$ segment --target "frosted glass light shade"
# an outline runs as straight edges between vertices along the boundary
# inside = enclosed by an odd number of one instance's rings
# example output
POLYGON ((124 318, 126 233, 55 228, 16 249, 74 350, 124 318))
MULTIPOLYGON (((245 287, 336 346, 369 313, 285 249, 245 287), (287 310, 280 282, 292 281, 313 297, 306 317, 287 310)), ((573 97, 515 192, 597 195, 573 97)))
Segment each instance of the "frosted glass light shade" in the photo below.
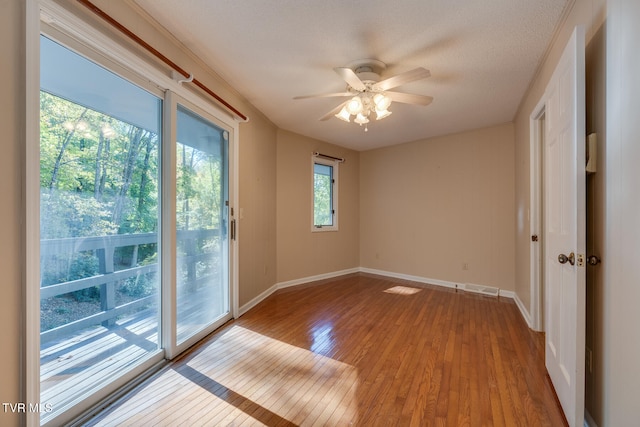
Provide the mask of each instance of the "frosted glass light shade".
POLYGON ((339 113, 335 114, 335 117, 346 122, 350 122, 350 115, 345 106, 345 107, 342 108, 339 113))
POLYGON ((346 110, 349 114, 356 115, 361 113, 363 109, 363 105, 362 101, 359 96, 354 96, 346 105, 346 110))
POLYGON ((365 124, 369 122, 369 119, 363 115, 364 114, 359 113, 354 120, 354 122, 360 124, 360 125, 365 124))
POLYGON ((383 111, 388 109, 388 108, 391 104, 392 100, 388 97, 381 93, 377 93, 373 98, 373 100, 377 110, 383 111))
POLYGON ((387 110, 376 110, 376 114, 377 114, 376 120, 380 120, 392 114, 393 113, 387 110))

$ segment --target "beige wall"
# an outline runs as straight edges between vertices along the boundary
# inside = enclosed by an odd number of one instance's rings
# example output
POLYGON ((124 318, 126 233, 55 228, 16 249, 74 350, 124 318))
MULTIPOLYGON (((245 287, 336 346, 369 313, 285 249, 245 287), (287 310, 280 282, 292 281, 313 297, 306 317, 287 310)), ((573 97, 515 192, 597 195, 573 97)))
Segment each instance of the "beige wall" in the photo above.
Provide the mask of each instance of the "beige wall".
POLYGON ((460 283, 468 283, 492 286, 507 290, 514 290, 514 137, 512 124, 505 125, 363 152, 361 156, 360 259, 362 267, 460 283), (462 269, 465 262, 469 269, 462 269))
POLYGON ((351 150, 289 132, 281 130, 278 133, 277 158, 277 271, 278 283, 359 267, 359 154, 351 150), (328 155, 345 158, 345 162, 339 164, 338 215, 339 231, 311 232, 312 191, 311 186, 312 173, 311 154, 316 151, 328 155))
POLYGON ((604 189, 603 264, 603 280, 600 291, 603 299, 599 302, 602 312, 601 334, 603 338, 602 349, 602 419, 599 426, 622 426, 638 424, 638 397, 640 393, 640 335, 637 330, 640 323, 640 311, 637 306, 640 299, 640 224, 638 220, 640 209, 640 138, 640 80, 640 58, 638 42, 640 38, 640 2, 633 0, 610 0, 608 4, 608 14, 605 26, 606 30, 606 129, 604 189))
MULTIPOLYGON (((2 241, 0 248, 0 262, 2 298, 0 300, 0 339, 3 349, 0 353, 0 402, 22 402, 21 370, 22 366, 22 326, 23 252, 21 227, 24 216, 21 193, 23 168, 24 126, 24 113, 25 67, 24 40, 24 6, 21 0, 1 0, 0 5, 0 34, 1 32, 0 54, 3 59, 0 63, 0 78, 3 83, 3 95, 0 99, 0 128, 3 134, 2 151, 0 158, 0 186, 2 197, 0 208, 0 234, 2 241)), ((6 412, 0 407, 0 425, 6 426, 19 425, 19 416, 6 412)))
POLYGON ((269 122, 258 115, 253 115, 249 123, 240 125, 239 175, 240 201, 238 215, 239 268, 239 303, 241 307, 276 283, 277 266, 276 261, 276 175, 277 129, 269 122))

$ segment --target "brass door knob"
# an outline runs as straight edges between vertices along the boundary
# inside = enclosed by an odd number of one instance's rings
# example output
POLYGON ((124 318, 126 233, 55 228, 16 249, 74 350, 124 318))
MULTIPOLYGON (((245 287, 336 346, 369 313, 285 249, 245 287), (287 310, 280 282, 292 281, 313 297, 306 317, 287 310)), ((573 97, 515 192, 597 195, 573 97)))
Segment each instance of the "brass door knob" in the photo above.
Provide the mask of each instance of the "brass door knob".
POLYGON ((568 262, 572 265, 576 264, 575 263, 575 255, 572 251, 568 256, 564 254, 559 254, 558 257, 558 262, 562 264, 564 264, 568 262))
POLYGON ((587 261, 589 265, 596 265, 600 263, 601 263, 601 261, 599 257, 594 255, 590 255, 592 256, 588 256, 587 261))

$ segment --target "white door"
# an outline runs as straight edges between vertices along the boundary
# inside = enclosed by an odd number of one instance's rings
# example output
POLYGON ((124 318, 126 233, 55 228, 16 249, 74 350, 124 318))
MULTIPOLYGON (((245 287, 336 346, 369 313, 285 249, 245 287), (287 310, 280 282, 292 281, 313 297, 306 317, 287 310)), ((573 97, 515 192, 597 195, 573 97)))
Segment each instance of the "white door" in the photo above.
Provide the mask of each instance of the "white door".
POLYGON ((545 175, 545 194, 544 198, 545 214, 545 298, 546 366, 570 426, 583 425, 584 408, 585 306, 585 191, 585 84, 584 33, 583 27, 576 27, 545 92, 546 131, 544 147, 545 175))

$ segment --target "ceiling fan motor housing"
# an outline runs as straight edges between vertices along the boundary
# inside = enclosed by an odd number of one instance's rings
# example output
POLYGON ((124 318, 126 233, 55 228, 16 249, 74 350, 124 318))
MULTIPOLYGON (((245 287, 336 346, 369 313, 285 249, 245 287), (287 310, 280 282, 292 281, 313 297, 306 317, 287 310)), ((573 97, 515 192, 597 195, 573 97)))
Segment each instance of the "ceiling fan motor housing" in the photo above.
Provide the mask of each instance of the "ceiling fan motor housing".
POLYGON ((386 69, 386 64, 381 61, 373 59, 363 59, 351 63, 347 66, 352 69, 358 77, 363 83, 371 85, 381 81, 380 73, 386 69))
POLYGON ((355 70, 355 72, 358 77, 364 84, 368 84, 370 85, 376 83, 381 80, 380 79, 380 75, 374 72, 369 70, 367 71, 360 71, 360 68, 355 70))

